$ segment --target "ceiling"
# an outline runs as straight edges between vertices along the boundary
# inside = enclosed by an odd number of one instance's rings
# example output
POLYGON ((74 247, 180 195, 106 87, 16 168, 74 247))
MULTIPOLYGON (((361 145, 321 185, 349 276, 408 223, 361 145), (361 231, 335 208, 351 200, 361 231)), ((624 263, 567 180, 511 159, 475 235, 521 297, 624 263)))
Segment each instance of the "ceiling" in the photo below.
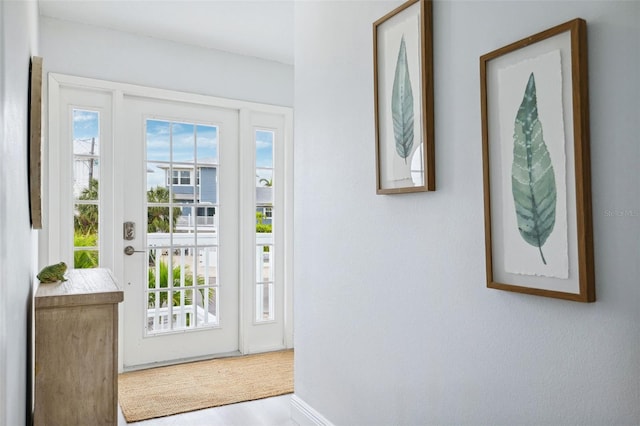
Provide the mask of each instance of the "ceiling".
POLYGON ((98 26, 146 36, 280 62, 293 65, 294 0, 103 0, 97 1, 61 0, 39 0, 40 15, 98 26))

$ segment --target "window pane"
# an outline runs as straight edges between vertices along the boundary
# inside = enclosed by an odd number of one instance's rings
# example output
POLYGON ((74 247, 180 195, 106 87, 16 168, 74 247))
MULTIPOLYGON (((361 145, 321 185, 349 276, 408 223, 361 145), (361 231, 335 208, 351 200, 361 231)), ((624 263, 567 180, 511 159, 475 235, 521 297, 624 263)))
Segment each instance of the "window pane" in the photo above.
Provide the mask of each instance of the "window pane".
POLYGON ((99 163, 99 159, 94 157, 79 156, 75 155, 74 158, 73 170, 74 182, 74 187, 73 187, 75 199, 86 200, 98 200, 98 184, 100 176, 99 163))
POLYGON ((270 131, 257 130, 255 133, 256 145, 256 168, 273 168, 273 149, 274 133, 270 131))
POLYGON ((185 204, 176 204, 177 208, 173 208, 180 211, 180 215, 173 230, 175 232, 173 245, 195 245, 196 243, 194 230, 196 229, 198 220, 197 211, 196 207, 192 204, 185 204))
POLYGON ((97 203, 89 203, 87 204, 76 204, 74 210, 74 246, 77 247, 97 246, 99 217, 99 207, 97 203), (95 242, 93 245, 86 242, 91 241, 95 242))
POLYGON ((192 258, 191 254, 194 250, 187 248, 174 249, 173 252, 172 263, 173 267, 172 272, 172 282, 174 287, 186 287, 193 286, 193 274, 190 266, 192 262, 192 258))
POLYGON ((170 179, 168 172, 167 166, 161 163, 148 162, 146 166, 146 186, 147 190, 159 187, 165 188, 168 184, 170 179))
POLYGON ((157 289, 161 288, 161 270, 163 262, 166 265, 168 262, 165 255, 166 250, 161 248, 157 249, 149 249, 148 252, 149 259, 148 270, 148 289, 157 289))
POLYGON ((194 169, 186 170, 183 169, 175 171, 177 173, 174 179, 174 185, 171 189, 174 197, 174 202, 179 203, 195 203, 197 199, 196 186, 191 184, 191 177, 194 169))
POLYGON ((195 293, 197 320, 197 325, 216 325, 218 322, 217 313, 218 309, 217 288, 208 288, 199 288, 195 293))
POLYGON ((169 245, 170 241, 168 233, 172 231, 175 227, 177 220, 180 216, 180 208, 171 208, 165 205, 159 205, 157 206, 149 206, 147 216, 147 231, 149 234, 166 233, 166 236, 161 236, 159 240, 157 236, 149 237, 149 246, 169 245))
POLYGON ((153 120, 147 120, 146 123, 147 157, 147 161, 160 162, 169 162, 170 158, 170 123, 165 121, 153 120))
POLYGON ((202 166, 200 170, 201 181, 198 190, 198 202, 201 204, 215 205, 218 201, 217 197, 218 195, 218 171, 217 167, 206 167, 202 166))
POLYGON ((74 268, 78 269, 82 269, 95 268, 99 267, 99 252, 96 250, 75 250, 74 253, 74 268))
POLYGON ((73 128, 74 150, 74 155, 99 155, 100 152, 99 147, 99 112, 78 109, 74 109, 72 114, 73 116, 73 128))
POLYGON ((147 329, 149 333, 151 333, 170 329, 171 323, 169 320, 169 312, 168 303, 170 299, 169 292, 167 291, 149 291, 147 302, 148 303, 147 316, 147 329))
POLYGON ((214 165, 218 163, 218 128, 214 126, 198 125, 197 128, 197 152, 198 164, 207 165, 214 165))
POLYGON ((204 285, 217 285, 218 263, 218 252, 217 247, 200 247, 198 250, 198 283, 204 285))
POLYGON ((256 314, 255 318, 256 322, 275 320, 274 311, 274 287, 273 283, 267 283, 265 284, 260 284, 256 285, 256 314))
POLYGON ((172 162, 179 162, 194 163, 194 150, 195 146, 194 133, 195 127, 193 124, 181 123, 171 123, 172 141, 172 155, 173 153, 172 162))
POLYGON ((257 168, 256 171, 256 187, 261 188, 273 188, 273 169, 257 168))
POLYGON ((256 251, 256 282, 261 282, 274 281, 274 270, 273 266, 274 254, 273 246, 265 245, 258 245, 256 251))

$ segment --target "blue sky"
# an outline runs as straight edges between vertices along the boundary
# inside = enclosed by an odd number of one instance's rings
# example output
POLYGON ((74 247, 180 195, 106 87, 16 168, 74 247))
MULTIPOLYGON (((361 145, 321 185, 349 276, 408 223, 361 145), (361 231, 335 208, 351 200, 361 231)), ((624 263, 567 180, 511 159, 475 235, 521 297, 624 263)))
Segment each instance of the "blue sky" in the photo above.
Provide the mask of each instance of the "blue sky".
POLYGON ((83 139, 87 138, 98 137, 99 117, 99 113, 95 111, 78 110, 74 109, 73 112, 73 133, 74 139, 83 139))
POLYGON ((273 183, 273 146, 274 134, 272 131, 262 130, 255 130, 256 152, 256 186, 265 186, 266 182, 273 183))
POLYGON ((273 168, 273 145, 274 133, 271 131, 260 130, 256 130, 255 134, 256 144, 256 167, 273 168))
MULTIPOLYGON (((218 164, 218 156, 219 130, 217 126, 163 121, 148 119, 146 132, 148 171, 153 169, 154 173, 147 173, 148 182, 147 187, 153 187, 157 185, 164 185, 164 172, 157 168, 156 162, 169 162, 171 158, 169 150, 172 145, 173 162, 193 163, 195 150, 198 164, 218 164)), ((94 153, 99 155, 99 112, 84 110, 73 110, 73 125, 74 153, 79 154, 86 154, 90 152, 91 138, 96 138, 94 153)), ((264 185, 264 179, 271 182, 273 175, 273 152, 274 132, 267 130, 255 130, 256 150, 256 185, 264 185)))
MULTIPOLYGON (((168 162, 171 158, 169 152, 172 145, 172 159, 174 163, 179 162, 190 164, 194 162, 194 150, 197 156, 197 164, 219 164, 218 152, 219 130, 217 126, 171 122, 160 120, 147 120, 147 152, 148 170, 153 170, 153 173, 147 173, 147 187, 152 187, 164 184, 164 174, 162 170, 157 168, 156 162, 168 162)), ((272 180, 273 155, 273 143, 274 135, 273 131, 256 130, 255 134, 256 146, 256 183, 261 179, 272 180)))
POLYGON ((147 120, 147 161, 171 161, 170 150, 172 145, 173 162, 179 162, 194 163, 194 149, 197 156, 197 162, 201 163, 218 164, 218 128, 214 126, 179 123, 156 120, 147 120))
POLYGON ((95 143, 93 149, 94 154, 99 154, 99 112, 94 111, 80 110, 73 109, 73 128, 74 150, 74 154, 89 154, 91 150, 91 139, 95 137, 95 143))

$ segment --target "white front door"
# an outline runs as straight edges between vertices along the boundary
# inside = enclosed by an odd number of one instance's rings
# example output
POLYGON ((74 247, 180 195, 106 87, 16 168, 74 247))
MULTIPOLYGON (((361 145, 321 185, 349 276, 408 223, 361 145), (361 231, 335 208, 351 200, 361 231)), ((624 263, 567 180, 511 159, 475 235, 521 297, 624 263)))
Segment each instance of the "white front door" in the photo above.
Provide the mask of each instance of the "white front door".
POLYGON ((172 102, 125 96, 123 106, 125 120, 124 129, 125 156, 122 169, 124 184, 124 218, 132 232, 127 236, 123 225, 123 243, 128 251, 124 253, 124 347, 123 360, 125 368, 159 362, 166 362, 238 351, 239 328, 238 245, 239 238, 238 111, 181 102, 172 102))
POLYGON ((120 368, 132 369, 156 363, 169 363, 233 353, 255 353, 292 347, 292 160, 292 114, 291 109, 56 74, 49 74, 49 138, 45 148, 48 178, 43 193, 46 206, 45 225, 47 232, 41 235, 42 265, 65 261, 72 268, 109 267, 125 292, 120 321, 120 368))

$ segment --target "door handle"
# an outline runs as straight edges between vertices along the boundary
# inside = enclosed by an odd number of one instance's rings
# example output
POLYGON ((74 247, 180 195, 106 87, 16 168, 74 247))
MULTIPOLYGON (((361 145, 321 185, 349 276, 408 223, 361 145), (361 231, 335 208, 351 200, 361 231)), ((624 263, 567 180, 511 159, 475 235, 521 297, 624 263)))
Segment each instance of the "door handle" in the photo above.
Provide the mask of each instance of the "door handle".
POLYGON ((134 247, 130 246, 126 246, 124 249, 124 253, 129 256, 135 253, 146 253, 146 251, 144 250, 138 251, 140 250, 135 250, 134 247))

